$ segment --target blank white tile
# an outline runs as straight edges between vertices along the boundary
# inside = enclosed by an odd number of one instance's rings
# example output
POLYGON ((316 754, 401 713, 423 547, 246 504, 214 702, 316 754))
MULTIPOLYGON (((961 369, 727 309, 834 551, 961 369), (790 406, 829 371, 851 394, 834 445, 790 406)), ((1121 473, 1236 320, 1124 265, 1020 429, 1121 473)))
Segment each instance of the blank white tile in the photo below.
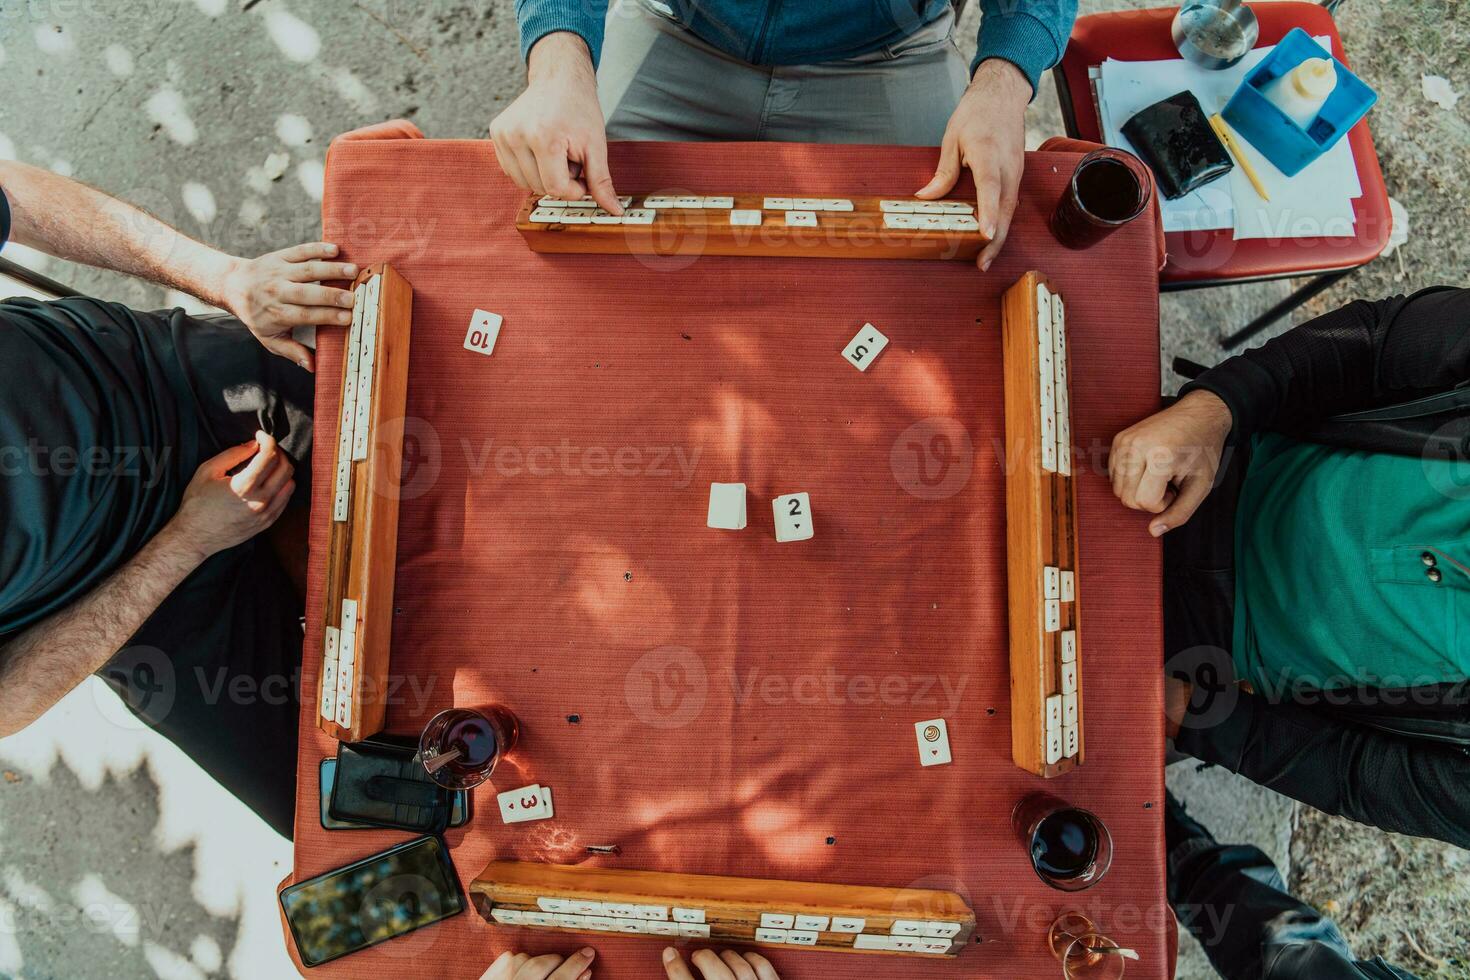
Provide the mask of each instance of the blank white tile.
POLYGON ((809 495, 805 492, 780 496, 773 501, 773 508, 776 540, 783 543, 811 539, 815 533, 809 495))
POLYGON ((737 530, 744 529, 747 525, 747 492, 746 485, 742 483, 711 483, 708 509, 707 526, 711 528, 737 530))
POLYGON ((729 223, 733 226, 759 226, 762 222, 763 212, 759 210, 745 209, 730 210, 729 223))
POLYGON ((818 227, 817 213, 809 210, 787 210, 785 218, 787 226, 806 227, 818 227))
POLYGON ((888 344, 888 338, 870 323, 865 323, 863 327, 849 342, 842 352, 844 359, 864 373, 888 344))
POLYGON ((464 349, 487 356, 491 355, 503 323, 502 315, 476 308, 472 314, 464 343, 464 349))
POLYGON ((891 950, 890 942, 892 937, 862 934, 855 936, 853 945, 855 949, 866 950, 891 950))

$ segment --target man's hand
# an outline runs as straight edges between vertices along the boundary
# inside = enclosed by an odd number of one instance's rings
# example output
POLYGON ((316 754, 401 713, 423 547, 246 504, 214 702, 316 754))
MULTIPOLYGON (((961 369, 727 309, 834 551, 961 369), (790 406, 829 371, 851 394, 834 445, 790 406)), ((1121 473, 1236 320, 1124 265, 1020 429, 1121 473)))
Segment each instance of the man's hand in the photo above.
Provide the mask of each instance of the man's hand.
POLYGON ((987 270, 1004 244, 1015 205, 1024 164, 1025 135, 1024 114, 1033 92, 1027 78, 1009 61, 993 58, 982 62, 945 128, 939 164, 932 181, 915 195, 924 199, 938 199, 951 192, 965 166, 971 170, 977 193, 977 218, 981 231, 991 240, 976 259, 981 272, 987 270))
POLYGON ((598 205, 614 215, 623 214, 608 168, 605 125, 597 95, 595 73, 587 46, 579 35, 558 31, 541 38, 533 47, 528 58, 528 88, 492 122, 490 133, 497 159, 504 172, 518 185, 529 190, 567 200, 576 200, 590 193, 598 205))
POLYGON ((257 432, 255 440, 227 450, 201 464, 185 491, 180 507, 168 528, 172 536, 193 548, 201 560, 242 543, 270 527, 278 518, 294 492, 293 465, 272 437, 263 432, 257 432), (247 464, 232 476, 229 472, 243 463, 247 464))
POLYGON ((352 316, 353 292, 320 284, 327 280, 351 280, 358 274, 356 265, 330 261, 339 253, 336 244, 316 242, 289 247, 251 260, 235 258, 221 288, 222 301, 269 351, 294 361, 308 371, 314 370, 314 353, 291 337, 293 327, 308 325, 349 326, 352 316))
POLYGON ((492 965, 480 980, 590 980, 592 975, 591 964, 596 953, 589 946, 568 957, 553 954, 531 957, 524 953, 504 952, 492 965))
MULTIPOLYGON (((729 950, 717 954, 706 948, 692 953, 691 962, 698 968, 701 980, 781 980, 770 961, 756 952, 737 953, 729 950)), ((696 980, 694 976, 675 948, 669 947, 663 951, 663 960, 668 980, 696 980)))
POLYGON ((1120 432, 1114 439, 1109 460, 1109 469, 1114 493, 1125 506, 1159 515, 1148 527, 1154 538, 1187 522, 1212 489, 1221 460, 1224 443, 1233 425, 1230 410, 1219 397, 1205 390, 1195 390, 1168 408, 1120 432))

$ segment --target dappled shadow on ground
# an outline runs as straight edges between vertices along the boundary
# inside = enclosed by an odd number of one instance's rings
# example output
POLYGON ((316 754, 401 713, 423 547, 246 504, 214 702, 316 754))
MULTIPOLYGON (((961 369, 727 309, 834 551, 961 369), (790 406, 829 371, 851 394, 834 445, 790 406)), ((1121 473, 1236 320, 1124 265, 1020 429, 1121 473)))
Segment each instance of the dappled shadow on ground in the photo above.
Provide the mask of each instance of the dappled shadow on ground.
POLYGON ((239 914, 219 915, 206 908, 195 895, 196 847, 191 843, 166 851, 156 841, 160 820, 159 791, 147 761, 124 773, 107 772, 98 788, 89 788, 65 765, 57 761, 41 780, 6 768, 0 778, 0 977, 23 977, 29 980, 72 980, 79 977, 194 979, 221 976, 239 935, 239 914))

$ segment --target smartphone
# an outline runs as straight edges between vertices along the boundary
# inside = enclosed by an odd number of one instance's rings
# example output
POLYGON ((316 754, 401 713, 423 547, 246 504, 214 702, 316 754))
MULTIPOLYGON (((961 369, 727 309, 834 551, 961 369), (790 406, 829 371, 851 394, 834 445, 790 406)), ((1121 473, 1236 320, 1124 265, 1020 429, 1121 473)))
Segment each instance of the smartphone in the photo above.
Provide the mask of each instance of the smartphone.
MULTIPOLYGON (((326 830, 383 829, 365 824, 349 821, 334 819, 329 812, 330 800, 336 772, 337 760, 334 756, 321 760, 319 774, 320 824, 326 830)), ((459 827, 468 823, 470 812, 470 794, 466 791, 459 791, 452 794, 452 802, 450 827, 459 827)))
POLYGON ((309 880, 289 886, 280 894, 282 908, 303 964, 310 968, 392 939, 463 912, 466 904, 444 840, 434 836, 426 836, 397 846, 309 880))

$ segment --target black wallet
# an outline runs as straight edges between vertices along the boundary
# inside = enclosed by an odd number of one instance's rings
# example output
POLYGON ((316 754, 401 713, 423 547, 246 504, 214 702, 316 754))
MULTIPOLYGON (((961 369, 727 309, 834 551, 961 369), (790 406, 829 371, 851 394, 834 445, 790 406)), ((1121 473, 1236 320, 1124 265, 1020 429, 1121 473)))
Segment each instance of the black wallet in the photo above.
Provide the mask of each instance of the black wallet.
POLYGON ((1190 91, 1183 91, 1139 111, 1122 126, 1122 132, 1154 173, 1165 199, 1176 199, 1229 172, 1234 167, 1230 156, 1210 125, 1196 97, 1190 91))
POLYGON ((337 771, 328 808, 330 818, 426 834, 439 834, 448 827, 452 806, 452 792, 433 782, 416 756, 417 739, 380 734, 359 742, 338 744, 337 771))

